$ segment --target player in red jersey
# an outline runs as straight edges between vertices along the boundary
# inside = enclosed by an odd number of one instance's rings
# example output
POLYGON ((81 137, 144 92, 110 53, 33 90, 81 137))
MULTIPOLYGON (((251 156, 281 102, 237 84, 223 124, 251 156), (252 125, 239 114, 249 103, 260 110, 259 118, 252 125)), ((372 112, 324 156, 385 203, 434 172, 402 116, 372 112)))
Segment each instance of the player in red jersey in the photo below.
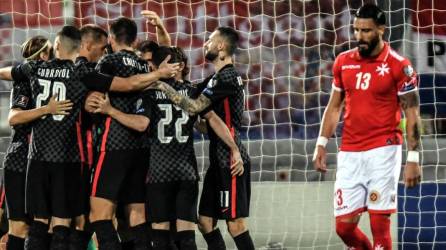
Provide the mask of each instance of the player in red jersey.
POLYGON ((320 135, 317 141, 313 160, 316 170, 326 172, 326 153, 325 145, 334 132, 344 103, 345 109, 342 142, 338 156, 335 190, 334 205, 336 220, 336 232, 350 249, 374 249, 385 250, 393 248, 390 232, 390 215, 396 211, 397 206, 396 202, 397 188, 401 165, 402 132, 399 126, 402 108, 407 121, 406 125, 408 154, 404 174, 404 181, 407 187, 413 187, 421 181, 419 161, 420 137, 419 99, 416 75, 409 61, 392 50, 382 37, 385 29, 385 14, 374 4, 365 4, 356 12, 353 25, 355 37, 358 43, 357 48, 341 53, 336 59, 333 66, 333 90, 322 120, 320 135), (373 248, 369 240, 357 226, 361 213, 369 210, 373 239, 373 248))

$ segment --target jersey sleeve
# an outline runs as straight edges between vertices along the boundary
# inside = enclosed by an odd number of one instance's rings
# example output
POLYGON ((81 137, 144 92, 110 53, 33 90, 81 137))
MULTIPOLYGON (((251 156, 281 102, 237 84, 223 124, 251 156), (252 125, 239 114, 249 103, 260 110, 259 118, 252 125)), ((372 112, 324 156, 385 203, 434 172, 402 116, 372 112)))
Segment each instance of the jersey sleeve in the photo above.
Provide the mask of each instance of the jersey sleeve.
POLYGON ((32 98, 30 85, 28 81, 24 81, 22 82, 14 82, 12 87, 10 108, 12 109, 17 108, 26 109, 30 107, 32 98))
POLYGON ((111 84, 113 80, 113 76, 112 76, 98 72, 94 69, 88 67, 85 63, 82 63, 77 65, 77 71, 79 75, 81 81, 85 86, 87 88, 90 90, 103 92, 107 92, 110 88, 111 84))
POLYGON ((417 75, 411 64, 409 60, 405 59, 399 65, 396 70, 395 81, 396 79, 396 87, 398 91, 398 95, 403 95, 410 92, 415 91, 418 89, 418 84, 417 75))
POLYGON ((219 74, 209 80, 205 88, 203 89, 202 94, 211 100, 212 104, 213 103, 217 102, 236 93, 237 89, 237 84, 239 84, 238 79, 232 76, 225 76, 224 73, 223 74, 219 74))
POLYGON ((339 55, 335 60, 333 66, 332 71, 333 75, 332 88, 337 91, 344 91, 344 87, 342 81, 340 63, 341 59, 339 55))
POLYGON ((112 54, 104 56, 100 59, 96 67, 96 70, 101 73, 105 74, 112 75, 116 74, 116 70, 114 69, 112 57, 114 55, 112 54))
POLYGON ((13 80, 17 82, 25 82, 29 81, 30 76, 33 74, 34 69, 36 65, 34 61, 30 61, 30 62, 23 63, 15 66, 12 68, 11 73, 13 80))

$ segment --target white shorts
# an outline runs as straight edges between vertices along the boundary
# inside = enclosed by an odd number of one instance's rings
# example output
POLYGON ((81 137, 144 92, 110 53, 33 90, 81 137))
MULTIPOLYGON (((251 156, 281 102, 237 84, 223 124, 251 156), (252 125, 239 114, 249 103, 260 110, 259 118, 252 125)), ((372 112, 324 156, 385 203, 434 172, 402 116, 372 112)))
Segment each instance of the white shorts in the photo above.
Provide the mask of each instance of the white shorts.
POLYGON ((401 167, 402 149, 401 145, 391 145, 360 152, 348 152, 342 151, 338 153, 336 179, 334 193, 334 214, 337 218, 344 217, 354 216, 367 210, 371 213, 383 213, 387 214, 396 212, 397 206, 397 189, 401 167))

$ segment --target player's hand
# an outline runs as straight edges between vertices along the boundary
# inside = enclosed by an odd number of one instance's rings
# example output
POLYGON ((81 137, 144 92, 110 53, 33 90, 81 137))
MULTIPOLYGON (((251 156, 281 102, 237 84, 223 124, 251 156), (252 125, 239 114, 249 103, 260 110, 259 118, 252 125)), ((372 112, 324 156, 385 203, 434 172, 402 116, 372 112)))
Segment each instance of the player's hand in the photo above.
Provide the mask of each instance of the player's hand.
POLYGON ((240 176, 243 174, 244 170, 243 161, 241 157, 240 152, 238 149, 234 149, 231 153, 232 153, 231 171, 231 175, 234 176, 240 176))
POLYGON ((143 10, 142 12, 141 10, 141 15, 147 19, 147 23, 148 23, 154 26, 158 27, 162 27, 163 25, 161 18, 160 18, 156 12, 147 10, 143 10))
POLYGON ((65 100, 57 101, 57 94, 51 97, 48 104, 46 105, 47 111, 47 113, 54 115, 68 115, 69 113, 68 111, 72 109, 73 103, 69 100, 65 100))
POLYGON ((315 170, 324 173, 327 171, 327 167, 326 163, 327 153, 326 148, 325 148, 321 146, 316 146, 315 151, 313 157, 313 163, 315 170))
POLYGON ((173 63, 171 64, 167 62, 172 58, 170 57, 172 56, 168 55, 159 66, 157 71, 159 72, 160 76, 160 78, 171 78, 173 77, 179 72, 180 68, 180 64, 178 63, 173 63))
POLYGON ((98 100, 99 100, 104 98, 104 94, 100 92, 94 91, 90 92, 89 92, 85 101, 84 108, 87 112, 94 113, 94 111, 99 107, 97 106, 98 100))
POLYGON ((95 98, 95 100, 97 107, 94 112, 95 113, 109 114, 113 107, 111 106, 110 101, 108 94, 109 93, 106 93, 104 98, 95 98))
POLYGON ((421 168, 419 164, 415 162, 407 162, 405 167, 403 177, 404 175, 404 181, 405 185, 407 188, 411 188, 415 186, 421 182, 421 168))

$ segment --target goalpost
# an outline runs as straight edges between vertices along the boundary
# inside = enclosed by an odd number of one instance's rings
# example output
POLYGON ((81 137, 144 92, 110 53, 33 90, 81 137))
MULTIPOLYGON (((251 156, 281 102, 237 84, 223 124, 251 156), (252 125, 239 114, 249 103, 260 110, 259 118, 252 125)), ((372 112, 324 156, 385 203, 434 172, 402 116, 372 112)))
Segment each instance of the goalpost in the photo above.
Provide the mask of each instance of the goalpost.
MULTIPOLYGON (((110 22, 121 15, 132 18, 138 23, 139 39, 155 39, 155 29, 146 23, 139 13, 146 9, 153 10, 161 16, 174 44, 183 48, 188 55, 191 68, 190 79, 193 83, 202 80, 212 72, 212 68, 204 61, 203 42, 217 26, 234 26, 241 36, 240 49, 235 58, 235 64, 246 85, 246 104, 242 135, 252 160, 252 192, 250 230, 257 249, 343 249, 343 244, 335 233, 332 204, 336 162, 335 154, 339 144, 340 131, 329 143, 329 170, 324 176, 314 171, 311 160, 321 118, 331 90, 331 68, 335 55, 354 46, 351 29, 352 13, 365 2, 377 2, 387 13, 388 36, 394 48, 415 63, 422 80, 420 88, 423 129, 423 184, 412 190, 406 190, 401 186, 399 192, 399 213, 393 216, 393 245, 408 249, 446 249, 446 142, 445 138, 446 124, 446 83, 444 59, 446 34, 433 35, 434 28, 445 29, 445 23, 427 26, 413 21, 420 13, 429 13, 435 21, 438 15, 445 15, 446 9, 442 1, 432 0, 369 1, 365 0, 236 0, 167 0, 161 1, 142 0, 0 0, 0 67, 22 61, 19 46, 29 37, 38 34, 53 38, 60 27, 66 24, 80 25, 95 23, 107 29, 110 22), (416 24, 427 29, 414 29, 416 24), (437 12, 432 9, 444 9, 437 12)), ((10 132, 7 122, 9 104, 10 82, 0 82, 0 152, 4 157, 10 132)), ((209 165, 207 141, 198 135, 195 145, 201 175, 209 165)), ((233 249, 234 245, 226 232, 225 237, 228 248, 233 249)), ((200 249, 205 247, 202 237, 197 234, 200 249)), ((366 215, 361 225, 367 226, 366 215)))

